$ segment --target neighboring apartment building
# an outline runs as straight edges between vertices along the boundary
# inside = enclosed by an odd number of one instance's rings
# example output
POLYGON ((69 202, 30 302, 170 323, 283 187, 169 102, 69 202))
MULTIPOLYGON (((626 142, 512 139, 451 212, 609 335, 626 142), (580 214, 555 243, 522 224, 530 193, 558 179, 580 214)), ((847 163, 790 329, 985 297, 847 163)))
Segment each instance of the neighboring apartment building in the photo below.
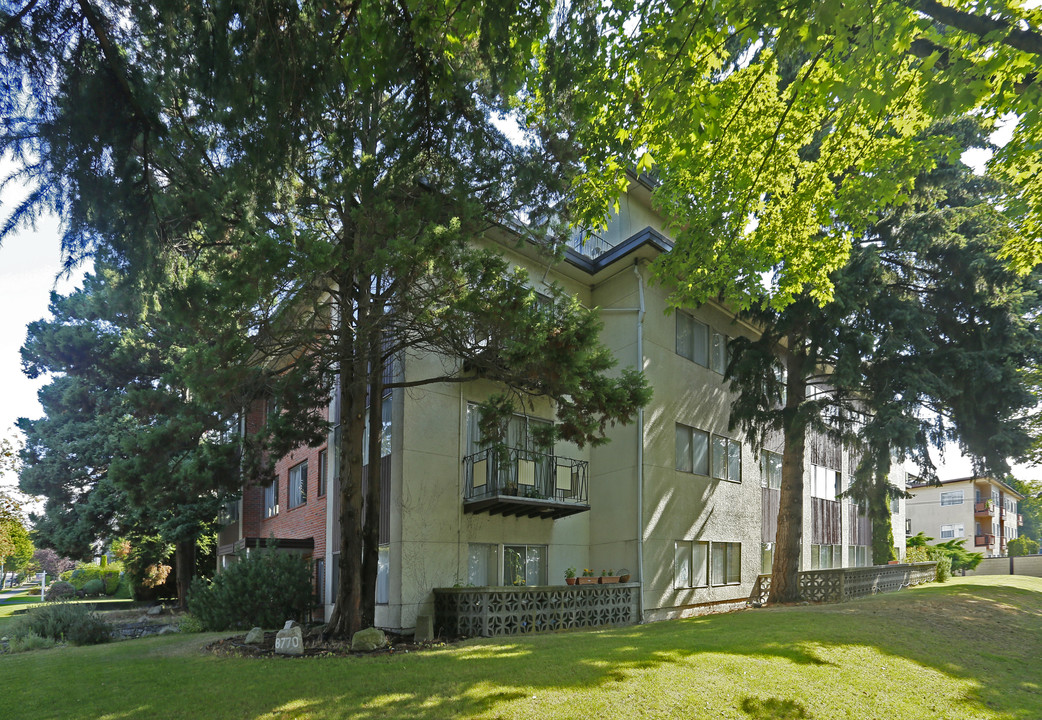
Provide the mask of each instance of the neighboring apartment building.
POLYGON ((984 477, 971 477, 944 481, 937 485, 932 485, 912 477, 907 489, 913 496, 906 501, 907 510, 906 531, 910 537, 921 532, 941 543, 954 538, 966 538, 964 545, 968 550, 984 553, 986 557, 1005 556, 1008 542, 1018 536, 1019 527, 1024 523, 1018 511, 1018 503, 1024 497, 1002 481, 984 477))
MULTIPOLYGON (((768 570, 774 547, 780 479, 780 447, 757 448, 728 426, 731 395, 722 379, 729 339, 756 331, 716 303, 669 313, 663 287, 649 284, 649 263, 672 247, 650 205, 650 186, 635 180, 606 232, 570 249, 564 262, 548 267, 539 255, 502 238, 501 252, 515 265, 527 268, 538 292, 541 283, 557 283, 588 307, 597 307, 604 325, 600 338, 623 366, 641 367, 655 392, 652 401, 631 424, 609 429, 609 444, 581 450, 568 442, 540 448, 531 437, 532 425, 555 420, 548 401, 511 422, 505 458, 481 446, 475 407, 497 389, 487 381, 398 389, 386 397, 383 480, 377 625, 397 629, 413 628, 417 615, 431 613, 432 588, 459 585, 563 585, 565 568, 626 569, 641 586, 640 605, 644 619, 675 617, 746 602, 759 573, 768 570)), ((848 454, 839 446, 811 437, 807 443, 802 568, 809 569, 870 564, 869 525, 850 502, 836 499, 851 475, 848 454)), ((280 462, 275 519, 258 516, 258 489, 248 490, 239 504, 240 518, 222 534, 222 554, 269 535, 294 540, 289 522, 297 510, 282 510, 293 469, 307 457, 309 494, 317 481, 310 469, 321 450, 309 450, 280 462)), ((331 502, 318 501, 299 516, 317 520, 298 538, 329 571, 319 578, 329 615, 340 550, 336 483, 328 480, 331 502), (325 510, 325 534, 320 541, 317 518, 325 510)), ((401 357, 394 371, 408 379, 441 374, 442 357, 401 357)), ((896 471, 890 480, 903 487, 904 471, 896 471)), ((894 526, 904 522, 898 507, 894 526)))

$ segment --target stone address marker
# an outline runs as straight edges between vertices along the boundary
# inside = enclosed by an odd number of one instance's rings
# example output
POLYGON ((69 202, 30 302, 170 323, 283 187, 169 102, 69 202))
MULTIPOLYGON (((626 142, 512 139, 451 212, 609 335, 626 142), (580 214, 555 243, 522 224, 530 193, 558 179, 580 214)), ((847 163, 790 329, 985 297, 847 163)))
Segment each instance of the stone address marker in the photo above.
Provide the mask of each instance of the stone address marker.
POLYGON ((295 622, 290 620, 286 622, 285 627, 277 633, 275 643, 275 652, 278 654, 291 655, 302 655, 304 649, 302 628, 295 622))

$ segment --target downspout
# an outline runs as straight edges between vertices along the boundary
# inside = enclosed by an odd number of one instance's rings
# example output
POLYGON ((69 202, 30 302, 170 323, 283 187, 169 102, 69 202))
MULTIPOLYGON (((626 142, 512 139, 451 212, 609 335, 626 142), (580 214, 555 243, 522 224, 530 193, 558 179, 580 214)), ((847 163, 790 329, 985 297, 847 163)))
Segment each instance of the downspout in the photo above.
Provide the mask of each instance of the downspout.
MULTIPOLYGON (((637 565, 638 579, 641 585, 638 591, 638 614, 639 622, 643 622, 644 602, 643 514, 644 456, 644 408, 639 407, 637 417, 637 565)), ((643 339, 643 324, 646 311, 643 278, 639 268, 639 259, 633 264, 633 271, 638 281, 638 295, 639 299, 636 329, 636 341, 639 371, 643 372, 644 366, 643 339)))

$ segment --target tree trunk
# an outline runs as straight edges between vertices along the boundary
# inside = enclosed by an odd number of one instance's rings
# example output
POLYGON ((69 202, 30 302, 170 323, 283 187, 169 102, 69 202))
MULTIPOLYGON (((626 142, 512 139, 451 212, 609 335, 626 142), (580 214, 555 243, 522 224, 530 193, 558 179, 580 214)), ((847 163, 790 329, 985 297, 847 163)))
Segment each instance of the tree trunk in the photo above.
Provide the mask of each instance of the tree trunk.
POLYGON ((186 610, 188 594, 192 578, 194 574, 195 556, 195 540, 181 540, 176 543, 175 550, 176 583, 179 609, 186 610))
POLYGON ((895 552, 890 509, 885 489, 886 478, 878 478, 868 510, 872 528, 872 542, 873 564, 878 565, 884 565, 891 561, 898 559, 895 552))
POLYGON ((369 363, 371 375, 369 398, 369 424, 367 486, 365 502, 364 534, 362 568, 362 587, 366 589, 361 600, 362 622, 367 627, 375 624, 375 591, 377 583, 379 555, 379 526, 381 487, 382 421, 383 369, 381 360, 382 350, 378 335, 370 344, 369 363))
POLYGON ((798 576, 802 542, 805 443, 806 423, 802 413, 802 405, 806 397, 805 364, 807 360, 802 344, 790 337, 789 349, 786 355, 786 399, 783 425, 784 443, 781 486, 779 496, 778 526, 772 568, 771 586, 768 603, 797 602, 800 596, 798 576))

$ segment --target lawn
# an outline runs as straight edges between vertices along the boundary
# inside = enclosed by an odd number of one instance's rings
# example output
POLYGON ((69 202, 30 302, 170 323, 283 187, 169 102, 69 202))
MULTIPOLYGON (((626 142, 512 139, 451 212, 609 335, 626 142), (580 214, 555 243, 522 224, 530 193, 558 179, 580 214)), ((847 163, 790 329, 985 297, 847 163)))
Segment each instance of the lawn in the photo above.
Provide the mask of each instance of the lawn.
POLYGON ((0 717, 137 719, 170 718, 532 718, 722 718, 761 719, 896 718, 1035 719, 1042 717, 1042 687, 1038 665, 1042 643, 1042 579, 995 576, 959 579, 841 605, 770 608, 642 626, 467 642, 431 652, 369 658, 275 659, 256 660, 212 657, 200 648, 221 634, 158 637, 103 646, 61 648, 0 657, 0 717))

